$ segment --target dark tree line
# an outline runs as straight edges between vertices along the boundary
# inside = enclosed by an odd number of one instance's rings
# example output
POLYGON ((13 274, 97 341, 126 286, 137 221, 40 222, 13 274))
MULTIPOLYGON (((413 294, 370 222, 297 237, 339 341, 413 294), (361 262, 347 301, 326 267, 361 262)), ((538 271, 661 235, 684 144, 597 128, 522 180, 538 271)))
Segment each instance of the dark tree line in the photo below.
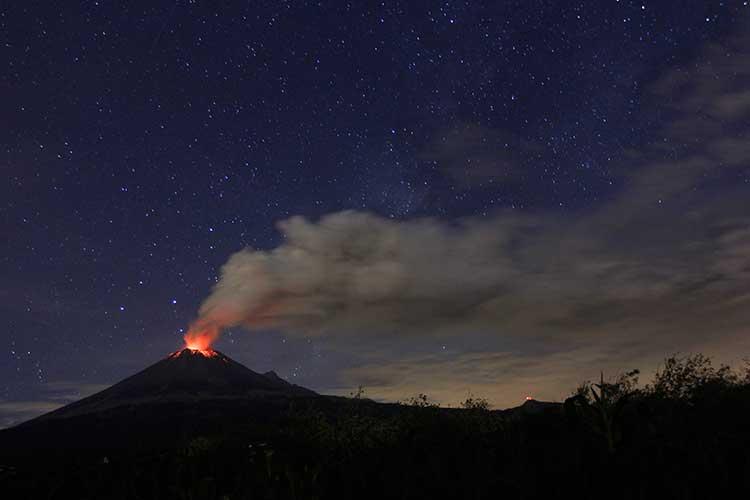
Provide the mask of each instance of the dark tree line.
POLYGON ((360 391, 348 398, 293 405, 272 422, 244 421, 210 433, 189 436, 172 447, 73 454, 66 451, 0 469, 1 491, 20 493, 10 498, 178 498, 182 499, 483 498, 533 499, 538 498, 688 499, 750 497, 750 364, 737 371, 725 366, 714 367, 706 356, 669 357, 651 382, 640 387, 638 370, 581 384, 563 404, 493 412, 484 398, 471 396, 457 409, 439 408, 423 394, 396 405, 375 404, 360 391))

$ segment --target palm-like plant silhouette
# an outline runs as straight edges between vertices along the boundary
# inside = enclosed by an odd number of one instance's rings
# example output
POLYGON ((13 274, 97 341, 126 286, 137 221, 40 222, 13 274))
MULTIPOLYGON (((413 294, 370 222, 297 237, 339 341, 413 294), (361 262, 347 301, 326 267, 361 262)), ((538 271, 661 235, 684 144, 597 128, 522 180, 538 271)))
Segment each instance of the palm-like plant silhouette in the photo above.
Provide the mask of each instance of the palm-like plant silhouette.
POLYGON ((566 409, 575 413, 586 425, 590 429, 604 440, 608 453, 614 453, 622 438, 622 418, 623 410, 635 390, 637 383, 638 370, 634 370, 621 375, 613 382, 606 382, 602 371, 599 383, 593 384, 586 382, 579 387, 574 396, 566 404, 566 409))

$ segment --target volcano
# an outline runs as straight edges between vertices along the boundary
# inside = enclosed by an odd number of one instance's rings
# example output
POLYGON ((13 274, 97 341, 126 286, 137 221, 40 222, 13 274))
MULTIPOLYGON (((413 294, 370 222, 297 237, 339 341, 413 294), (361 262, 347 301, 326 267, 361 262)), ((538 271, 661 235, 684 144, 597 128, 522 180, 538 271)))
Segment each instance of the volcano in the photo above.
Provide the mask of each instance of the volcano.
POLYGON ((4 431, 0 431, 0 436, 23 446, 47 447, 61 445, 65 447, 124 443, 173 437, 205 432, 214 432, 239 421, 248 420, 272 420, 281 415, 295 402, 324 398, 313 391, 286 381, 272 371, 263 374, 255 372, 218 351, 185 348, 100 392, 4 431))
POLYGON ((285 381, 272 371, 262 374, 253 371, 218 351, 210 350, 196 350, 185 348, 100 392, 47 414, 39 418, 58 418, 99 412, 121 406, 167 402, 196 402, 201 400, 246 398, 316 396, 316 392, 285 381))

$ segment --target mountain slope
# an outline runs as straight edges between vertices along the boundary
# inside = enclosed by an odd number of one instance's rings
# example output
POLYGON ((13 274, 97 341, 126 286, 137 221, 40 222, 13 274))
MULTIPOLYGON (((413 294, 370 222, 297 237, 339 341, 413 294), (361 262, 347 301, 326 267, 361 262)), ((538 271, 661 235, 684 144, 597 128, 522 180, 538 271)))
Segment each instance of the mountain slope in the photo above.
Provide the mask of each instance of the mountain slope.
POLYGON ((235 399, 271 396, 298 397, 303 396, 317 396, 315 392, 285 381, 272 372, 263 375, 255 372, 217 351, 198 351, 183 349, 100 392, 35 419, 63 418, 98 412, 122 406, 174 402, 185 402, 215 399, 235 399))
POLYGON ((0 430, 0 458, 5 454, 36 454, 41 450, 106 449, 144 449, 164 446, 168 447, 197 435, 213 435, 236 431, 255 432, 262 428, 274 428, 284 419, 290 408, 328 399, 310 390, 287 382, 272 372, 260 375, 217 351, 183 349, 100 392, 51 412, 8 429, 0 430))

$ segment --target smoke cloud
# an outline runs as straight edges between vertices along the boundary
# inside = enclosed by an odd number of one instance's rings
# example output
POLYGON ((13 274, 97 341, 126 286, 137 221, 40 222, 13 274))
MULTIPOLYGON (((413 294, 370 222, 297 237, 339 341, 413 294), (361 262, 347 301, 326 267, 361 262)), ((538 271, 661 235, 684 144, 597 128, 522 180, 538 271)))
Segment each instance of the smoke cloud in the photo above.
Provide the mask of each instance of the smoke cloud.
MULTIPOLYGON (((357 211, 336 212, 315 220, 295 216, 277 223, 284 243, 270 250, 245 249, 231 256, 188 334, 188 340, 211 343, 225 327, 241 326, 249 330, 272 329, 289 336, 327 338, 327 346, 344 347, 347 383, 363 383, 383 397, 401 397, 428 385, 446 400, 458 401, 468 387, 481 388, 496 402, 513 402, 519 389, 498 385, 497 380, 525 380, 535 388, 546 387, 550 398, 580 377, 586 364, 605 370, 655 366, 661 356, 677 352, 702 351, 725 359, 747 350, 750 315, 750 226, 746 182, 718 189, 717 172, 743 180, 750 160, 747 120, 750 112, 747 30, 738 36, 705 46, 693 63, 668 69, 645 90, 644 97, 661 110, 664 124, 652 143, 635 151, 621 150, 607 171, 619 189, 588 208, 576 211, 511 211, 454 220, 427 218, 396 220, 357 211), (560 379, 559 387, 537 378, 541 374, 560 379)), ((463 127, 456 133, 441 134, 423 157, 439 163, 449 178, 466 169, 480 185, 498 170, 497 181, 514 182, 523 159, 533 155, 534 148, 501 139, 507 134, 481 128, 463 127), (523 151, 515 157, 505 149, 505 142, 523 151)))
MULTIPOLYGON (((201 307, 199 318, 187 333, 190 340, 211 343, 225 327, 241 326, 247 329, 278 329, 289 335, 312 336, 450 334, 458 332, 498 332, 525 337, 569 330, 601 319, 667 309, 677 305, 687 289, 693 299, 747 289, 747 280, 735 271, 747 265, 745 221, 724 225, 719 237, 695 247, 685 246, 681 229, 672 236, 663 232, 638 245, 622 244, 630 238, 608 227, 607 220, 618 219, 609 206, 606 214, 593 214, 584 220, 537 218, 505 213, 486 218, 469 218, 453 221, 426 218, 398 221, 359 211, 334 212, 314 222, 296 215, 277 224, 285 242, 269 251, 246 249, 232 255, 221 271, 221 278, 201 307)), ((629 210, 624 210, 636 234, 644 230, 629 210)), ((705 231, 720 231, 707 225, 705 231)))
POLYGON ((279 222, 278 228, 285 238, 284 244, 270 251, 243 250, 231 256, 222 269, 220 280, 200 310, 200 317, 191 330, 191 335, 207 335, 215 337, 222 328, 241 325, 249 329, 273 327, 304 335, 405 331, 426 327, 435 323, 455 323, 477 314, 486 302, 500 295, 516 274, 510 258, 515 233, 522 225, 520 221, 466 219, 451 223, 426 218, 398 222, 368 213, 345 211, 325 216, 315 223, 298 216, 279 222))

